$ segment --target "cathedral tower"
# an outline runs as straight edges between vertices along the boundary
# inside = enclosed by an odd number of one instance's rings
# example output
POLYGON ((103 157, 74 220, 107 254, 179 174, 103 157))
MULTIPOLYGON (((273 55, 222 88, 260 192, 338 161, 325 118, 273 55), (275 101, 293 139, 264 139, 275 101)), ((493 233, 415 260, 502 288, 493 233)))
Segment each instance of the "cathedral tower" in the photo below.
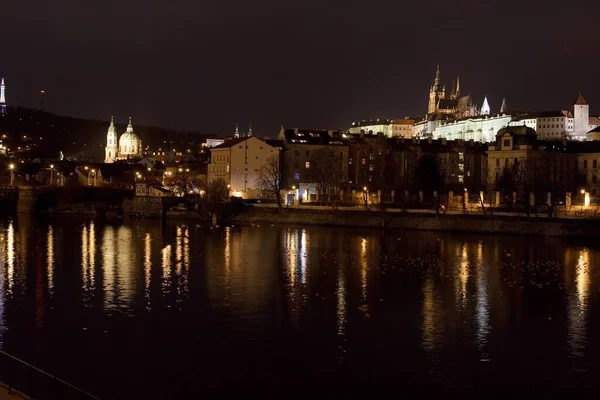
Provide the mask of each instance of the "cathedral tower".
POLYGON ((0 114, 4 115, 6 112, 6 104, 5 89, 5 85, 4 78, 1 79, 0 88, 0 114))
POLYGON ((107 144, 105 150, 105 163, 113 163, 118 156, 118 152, 117 133, 113 118, 111 115, 111 120, 110 125, 108 129, 107 136, 107 144))
POLYGON ((435 76, 434 83, 430 90, 429 96, 429 100, 428 113, 434 113, 437 109, 437 105, 439 100, 445 98, 445 88, 441 85, 440 71, 439 64, 437 64, 436 74, 435 76))

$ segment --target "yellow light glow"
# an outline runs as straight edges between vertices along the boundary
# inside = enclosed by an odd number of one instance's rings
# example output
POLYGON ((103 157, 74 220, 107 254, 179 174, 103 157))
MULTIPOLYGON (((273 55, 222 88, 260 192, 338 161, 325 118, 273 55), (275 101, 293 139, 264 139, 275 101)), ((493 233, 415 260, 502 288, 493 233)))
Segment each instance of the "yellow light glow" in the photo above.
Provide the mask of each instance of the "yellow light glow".
POLYGON ((54 166, 52 163, 50 166, 50 169, 53 169, 54 167, 54 166))
POLYGON ((14 164, 10 164, 9 167, 9 169, 14 170, 15 166, 14 164))

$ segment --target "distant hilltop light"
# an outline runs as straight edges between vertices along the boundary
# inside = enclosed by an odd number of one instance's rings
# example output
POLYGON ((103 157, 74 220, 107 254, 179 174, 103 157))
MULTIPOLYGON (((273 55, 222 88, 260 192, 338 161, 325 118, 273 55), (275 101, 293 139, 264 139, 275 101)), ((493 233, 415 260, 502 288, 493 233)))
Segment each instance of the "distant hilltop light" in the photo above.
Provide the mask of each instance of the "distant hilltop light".
POLYGON ((45 90, 41 90, 40 92, 41 94, 45 94, 45 90))

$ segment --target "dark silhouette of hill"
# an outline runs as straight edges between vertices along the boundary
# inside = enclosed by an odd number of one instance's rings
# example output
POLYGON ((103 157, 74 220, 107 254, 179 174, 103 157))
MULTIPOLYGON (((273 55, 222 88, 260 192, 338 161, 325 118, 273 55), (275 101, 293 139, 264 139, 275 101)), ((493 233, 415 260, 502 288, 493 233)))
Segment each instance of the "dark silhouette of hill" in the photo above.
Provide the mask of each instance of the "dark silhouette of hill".
MULTIPOLYGON (((106 135, 110 121, 94 120, 61 116, 33 109, 18 107, 8 108, 6 115, 0 116, 0 134, 5 134, 4 143, 15 148, 27 145, 32 149, 26 154, 28 158, 38 157, 49 158, 57 158, 60 151, 67 157, 82 157, 100 161, 104 159, 104 150, 106 143, 106 135)), ((144 149, 148 147, 156 151, 159 147, 164 150, 170 147, 182 151, 198 145, 208 137, 219 137, 212 134, 139 125, 133 121, 134 131, 141 138, 144 149)), ((127 121, 115 121, 119 135, 126 131, 127 121)))

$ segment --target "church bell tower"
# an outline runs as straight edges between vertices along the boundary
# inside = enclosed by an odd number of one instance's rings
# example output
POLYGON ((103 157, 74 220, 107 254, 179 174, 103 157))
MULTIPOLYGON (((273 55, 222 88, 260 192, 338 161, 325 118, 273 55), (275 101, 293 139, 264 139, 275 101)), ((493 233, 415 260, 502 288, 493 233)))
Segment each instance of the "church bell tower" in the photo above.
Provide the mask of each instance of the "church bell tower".
POLYGON ((105 163, 113 163, 118 155, 117 131, 115 126, 113 117, 111 115, 111 120, 109 128, 107 134, 107 144, 105 150, 105 163))
POLYGON ((443 87, 441 83, 440 72, 439 64, 437 64, 436 74, 435 76, 434 83, 430 90, 429 96, 429 100, 428 113, 430 114, 436 112, 438 103, 439 100, 445 98, 445 87, 443 87))

